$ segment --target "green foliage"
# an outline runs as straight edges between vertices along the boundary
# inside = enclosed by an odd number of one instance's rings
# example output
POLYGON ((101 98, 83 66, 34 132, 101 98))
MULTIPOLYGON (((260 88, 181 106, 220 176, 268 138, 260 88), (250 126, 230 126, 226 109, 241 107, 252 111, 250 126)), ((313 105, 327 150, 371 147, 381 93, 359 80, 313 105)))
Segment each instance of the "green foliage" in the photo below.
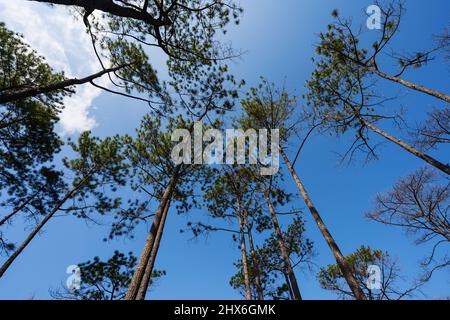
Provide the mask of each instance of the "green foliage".
MULTIPOLYGON (((358 279, 362 279, 367 278, 368 274, 367 272, 370 265, 379 265, 383 257, 383 252, 380 250, 373 250, 369 247, 362 246, 351 254, 346 257, 346 260, 350 267, 352 272, 356 277, 358 279)), ((319 282, 324 289, 330 290, 334 290, 338 286, 337 282, 344 277, 338 265, 334 264, 321 269, 318 275, 319 282)))
MULTIPOLYGON (((53 207, 60 194, 65 187, 62 177, 62 173, 54 168, 50 163, 59 151, 63 143, 54 131, 55 125, 58 120, 58 115, 63 105, 63 99, 70 92, 60 90, 16 101, 0 104, 0 195, 2 199, 0 206, 5 215, 18 210, 22 213, 26 213, 28 219, 33 221, 53 207)), ((26 88, 60 81, 64 79, 64 73, 55 73, 45 60, 27 45, 22 36, 7 29, 4 23, 0 23, 0 89, 0 95, 15 92, 26 88)))
MULTIPOLYGON (((400 299, 411 295, 421 284, 415 284, 412 288, 400 290, 396 282, 401 278, 396 262, 392 259, 388 253, 380 250, 374 250, 369 247, 363 246, 345 258, 350 267, 351 271, 368 300, 385 300, 400 299), (369 276, 368 269, 372 265, 380 268, 380 277, 381 289, 374 289, 368 286, 367 281, 369 276)), ((333 291, 342 298, 347 299, 354 299, 354 295, 347 286, 345 282, 344 277, 339 267, 335 263, 320 269, 317 278, 320 284, 323 289, 333 291)))
POLYGON ((163 84, 158 79, 156 70, 151 65, 150 60, 141 44, 128 41, 122 37, 115 39, 104 39, 102 45, 108 53, 107 56, 112 66, 124 66, 114 74, 118 77, 116 84, 130 94, 134 91, 140 94, 145 94, 150 99, 155 97, 159 98, 162 102, 166 102, 170 101, 163 84))
MULTIPOLYGON (((266 298, 271 299, 290 299, 289 287, 286 267, 278 244, 276 235, 273 232, 256 251, 255 257, 249 258, 249 274, 252 286, 252 290, 255 290, 255 258, 258 263, 262 289, 266 298)), ((283 234, 283 238, 285 242, 287 251, 290 258, 293 263, 293 267, 300 266, 307 266, 314 255, 313 248, 313 242, 305 236, 305 228, 303 220, 299 217, 296 217, 283 234)), ((230 279, 230 284, 234 289, 238 290, 245 296, 244 280, 243 276, 241 259, 234 264, 240 270, 230 279)), ((254 296, 258 296, 255 292, 254 296)))
POLYGON ((319 58, 313 59, 316 67, 307 83, 308 92, 305 96, 311 109, 311 118, 322 120, 321 130, 331 132, 339 136, 352 128, 356 128, 360 126, 358 115, 370 113, 374 110, 368 104, 370 96, 370 85, 367 81, 372 72, 363 62, 367 59, 367 49, 358 50, 357 45, 359 40, 343 26, 338 24, 329 24, 327 32, 319 34, 320 42, 316 49, 319 58))
MULTIPOLYGON (((180 116, 169 120, 163 127, 160 119, 154 119, 152 116, 148 115, 143 118, 134 138, 127 136, 124 138, 125 144, 125 149, 124 154, 130 162, 137 180, 133 187, 136 192, 143 192, 151 199, 158 199, 163 193, 175 171, 176 166, 171 157, 172 148, 178 143, 171 141, 171 134, 176 129, 188 129, 193 124, 189 121, 184 119, 180 116)), ((179 174, 179 181, 181 182, 176 185, 172 199, 177 209, 178 213, 186 212, 199 204, 194 196, 195 189, 200 183, 204 184, 210 175, 208 167, 200 165, 182 165, 179 174)))
POLYGON ((240 166, 221 172, 217 171, 215 178, 204 194, 205 205, 212 216, 218 218, 230 216, 236 216, 240 210, 246 210, 255 205, 256 198, 254 197, 257 186, 255 184, 255 172, 249 167, 240 166))
MULTIPOLYGON (((39 95, 35 97, 7 103, 0 105, 0 139, 2 143, 0 149, 0 189, 14 187, 25 180, 25 176, 34 168, 48 161, 52 161, 54 155, 59 151, 62 143, 54 131, 54 127, 58 119, 58 113, 63 106, 62 99, 69 93, 66 91, 55 91, 50 93, 39 95)), ((63 80, 63 73, 54 73, 52 69, 41 56, 40 56, 26 44, 21 36, 7 29, 4 24, 0 22, 0 41, 2 45, 0 49, 0 94, 9 92, 36 85, 41 85, 63 80)))
POLYGON ((92 187, 96 187, 100 184, 114 184, 125 185, 128 172, 129 164, 126 163, 125 158, 121 151, 123 147, 122 142, 119 136, 109 137, 102 139, 91 136, 91 132, 87 131, 80 135, 76 143, 70 140, 68 144, 77 154, 78 158, 65 158, 64 163, 66 167, 72 170, 76 173, 74 184, 86 177, 89 179, 87 185, 92 187))
POLYGON ((245 113, 243 117, 237 121, 243 128, 266 129, 279 129, 280 137, 281 141, 286 141, 292 134, 296 132, 298 123, 294 119, 294 115, 297 108, 297 98, 288 94, 284 88, 279 89, 273 83, 269 83, 266 79, 261 78, 261 83, 255 88, 251 88, 246 94, 245 99, 241 100, 241 105, 245 113))
MULTIPOLYGON (((51 67, 46 63, 45 59, 27 45, 22 36, 6 28, 4 23, 0 21, 0 41, 2 45, 0 49, 0 93, 9 93, 32 86, 44 85, 57 82, 64 80, 64 73, 55 73, 51 67)), ((49 109, 55 113, 58 108, 62 106, 62 100, 70 91, 57 90, 52 92, 39 95, 32 98, 32 101, 38 102, 40 106, 46 110, 49 109)))
MULTIPOLYGON (((0 149, 0 188, 4 188, 15 182, 14 175, 24 173, 31 168, 52 159, 54 154, 58 152, 62 143, 54 132, 54 126, 58 118, 58 113, 62 105, 62 99, 66 93, 58 91, 23 100, 13 102, 0 105, 0 139, 2 143, 0 149)), ((44 59, 26 45, 22 37, 7 29, 4 24, 0 22, 0 41, 2 45, 0 49, 0 94, 32 85, 43 84, 64 79, 63 75, 54 73, 44 59)))
MULTIPOLYGON (((250 229, 255 228, 257 232, 261 233, 269 229, 273 228, 273 223, 264 206, 265 202, 260 183, 256 166, 240 166, 231 166, 221 171, 214 171, 212 178, 205 187, 205 193, 203 194, 204 206, 208 211, 211 217, 215 219, 224 219, 225 222, 232 222, 239 217, 243 222, 247 221, 250 229)), ((291 195, 273 182, 270 192, 274 207, 278 205, 283 206, 287 204, 290 200, 291 195)), ((222 229, 213 226, 209 226, 202 223, 195 224, 189 223, 188 225, 195 237, 212 231, 218 231, 222 229)), ((233 234, 233 240, 238 241, 236 234, 233 234)))
POLYGON ((125 154, 125 138, 118 136, 101 139, 91 136, 91 132, 85 132, 79 136, 78 142, 68 141, 76 156, 62 160, 66 167, 72 172, 73 178, 72 186, 78 186, 71 205, 63 210, 72 213, 77 217, 95 221, 102 216, 108 215, 114 218, 109 237, 111 239, 117 236, 128 235, 132 237, 131 233, 137 223, 141 221, 147 209, 148 201, 142 200, 137 197, 126 199, 121 192, 132 189, 134 178, 130 163, 125 154))
POLYGON ((33 170, 29 172, 22 174, 21 177, 27 177, 5 195, 5 200, 0 202, 0 206, 6 208, 12 212, 19 211, 26 215, 26 220, 34 220, 39 218, 39 215, 44 215, 56 205, 59 200, 60 194, 63 193, 67 186, 63 178, 63 173, 57 170, 53 167, 42 166, 37 170, 33 170))
MULTIPOLYGON (((171 86, 176 93, 191 98, 188 102, 182 99, 178 105, 191 110, 207 107, 220 113, 231 108, 232 98, 237 96, 236 90, 227 88, 227 82, 233 86, 237 84, 232 75, 228 73, 228 67, 222 61, 237 55, 233 50, 217 41, 217 33, 226 31, 227 25, 232 22, 238 23, 238 18, 242 10, 231 1, 223 1, 206 4, 201 0, 182 0, 168 4, 149 1, 145 11, 137 7, 143 7, 144 1, 136 1, 132 8, 136 10, 141 18, 131 18, 102 12, 101 17, 89 16, 89 31, 100 48, 104 49, 102 54, 114 64, 126 63, 130 65, 118 72, 120 81, 119 87, 125 88, 129 93, 134 89, 151 97, 156 92, 164 100, 151 103, 157 113, 173 112, 174 105, 163 103, 170 100, 164 90, 165 86, 158 84, 156 73, 151 67, 148 53, 155 47, 161 49, 167 56, 167 63, 171 86), (219 99, 224 99, 222 106, 209 106, 219 99)), ((129 10, 129 6, 123 5, 129 10)))
POLYGON ((378 71, 375 59, 380 50, 384 47, 396 31, 385 29, 386 35, 374 44, 372 52, 368 49, 360 47, 360 35, 352 29, 351 20, 345 20, 337 17, 335 22, 329 25, 327 31, 319 34, 320 41, 316 49, 317 57, 312 60, 316 67, 306 85, 308 92, 304 96, 307 101, 309 122, 317 124, 320 132, 340 137, 347 133, 353 135, 353 141, 343 157, 352 160, 355 155, 359 153, 365 154, 366 161, 377 158, 376 148, 377 144, 370 135, 370 131, 367 124, 373 124, 381 120, 390 120, 397 124, 398 116, 393 112, 387 116, 383 109, 383 104, 393 98, 383 96, 382 92, 377 92, 375 75, 378 71))
MULTIPOLYGON (((85 262, 78 265, 81 272, 81 279, 80 288, 71 290, 66 289, 62 292, 58 291, 51 294, 56 298, 61 299, 86 300, 120 300, 124 298, 136 265, 136 258, 130 252, 128 255, 115 251, 113 256, 105 262, 101 261, 99 257, 95 257, 92 261, 85 262)), ((158 279, 165 275, 165 271, 154 270, 151 279, 150 286, 158 279)))

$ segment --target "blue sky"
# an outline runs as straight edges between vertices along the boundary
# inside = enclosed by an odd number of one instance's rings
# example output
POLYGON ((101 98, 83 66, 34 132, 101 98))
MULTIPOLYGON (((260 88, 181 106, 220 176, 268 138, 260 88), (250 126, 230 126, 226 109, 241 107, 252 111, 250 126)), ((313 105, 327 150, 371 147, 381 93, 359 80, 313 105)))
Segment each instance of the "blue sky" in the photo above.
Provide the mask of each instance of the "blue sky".
MULTIPOLYGON (((388 250, 392 256, 396 257, 404 275, 410 280, 418 275, 417 263, 430 249, 426 246, 418 246, 399 229, 386 227, 366 220, 363 215, 372 205, 372 200, 376 193, 389 190, 396 180, 419 168, 423 163, 393 144, 386 143, 381 146, 380 159, 365 165, 357 162, 349 166, 339 165, 336 153, 345 150, 348 140, 321 136, 313 136, 295 167, 344 254, 348 254, 364 244, 379 249, 388 250)), ((285 82, 287 89, 299 96, 305 92, 304 85, 313 69, 311 61, 318 35, 332 20, 330 12, 337 7, 342 17, 352 16, 355 24, 365 23, 365 9, 373 1, 309 1, 285 0, 277 2, 266 0, 249 0, 241 3, 245 10, 239 27, 232 27, 224 40, 232 42, 234 47, 246 51, 242 58, 230 63, 234 75, 247 81, 248 85, 257 85, 260 75, 276 83, 285 82)), ((72 217, 57 217, 48 224, 43 234, 36 238, 11 267, 0 281, 0 299, 49 298, 48 289, 58 287, 67 278, 66 267, 99 256, 103 258, 111 257, 114 250, 133 251, 138 256, 144 242, 147 226, 137 228, 134 240, 122 239, 106 243, 101 241, 108 229, 90 226, 72 217)), ((232 299, 241 297, 227 283, 235 271, 232 263, 239 258, 239 251, 228 234, 213 234, 207 239, 190 240, 191 235, 179 233, 189 219, 171 210, 156 267, 168 272, 147 297, 153 299, 232 299)), ((74 74, 82 74, 96 68, 83 36, 75 37, 81 21, 71 22, 64 10, 47 8, 39 4, 26 4, 24 12, 30 18, 19 21, 17 13, 11 7, 10 1, 0 0, 0 17, 10 28, 24 33, 33 45, 42 50, 52 65, 74 74), (46 21, 40 17, 55 17, 46 29, 41 28, 46 21), (64 23, 66 27, 62 32, 53 27, 59 23, 64 23), (58 41, 63 44, 63 48, 57 46, 58 41)), ((60 130, 64 137, 76 137, 80 130, 91 128, 96 135, 104 136, 117 133, 132 133, 147 110, 145 105, 83 87, 83 100, 69 102, 72 111, 67 114, 60 130)), ((433 34, 438 34, 449 25, 450 2, 443 0, 424 1, 406 1, 406 11, 399 33, 393 42, 393 48, 401 53, 431 47, 433 34)), ((408 108, 407 119, 412 123, 420 121, 433 106, 439 106, 439 101, 385 82, 380 82, 380 88, 386 92, 400 93, 401 97, 387 106, 396 110, 401 106, 408 108)), ((438 59, 426 67, 406 74, 408 79, 434 89, 449 92, 449 64, 438 59)), ((314 273, 297 271, 297 277, 304 299, 334 299, 333 294, 320 289, 314 273)), ((306 210, 307 234, 314 242, 317 255, 315 262, 319 267, 334 262, 332 255, 306 210)), ((449 271, 437 273, 423 291, 428 299, 449 296, 449 271)), ((20 242, 29 229, 17 225, 7 230, 9 239, 20 242)), ((164 77, 164 61, 160 53, 155 53, 154 63, 164 77)), ((450 154, 447 150, 431 152, 437 158, 447 162, 450 154)), ((286 188, 293 193, 297 192, 293 182, 287 177, 286 188)), ((195 211, 190 214, 192 221, 202 217, 204 213, 195 211)), ((294 201, 296 207, 304 207, 303 201, 297 196, 294 201)), ((364 36, 370 38, 377 32, 364 29, 364 36)), ((391 61, 381 60, 387 70, 393 65, 391 61)), ((401 135, 387 124, 382 128, 401 135)), ((294 151, 297 141, 292 139, 290 152, 294 151)))

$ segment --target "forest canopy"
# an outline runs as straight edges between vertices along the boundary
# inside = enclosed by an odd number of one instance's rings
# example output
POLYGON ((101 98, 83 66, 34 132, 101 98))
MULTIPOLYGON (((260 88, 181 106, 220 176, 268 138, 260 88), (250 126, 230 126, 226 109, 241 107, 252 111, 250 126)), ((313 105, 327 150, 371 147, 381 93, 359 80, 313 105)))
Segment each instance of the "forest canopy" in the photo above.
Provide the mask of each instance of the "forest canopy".
MULTIPOLYGON (((317 22, 294 19, 305 25, 300 34, 309 40, 297 44, 292 31, 277 32, 294 21, 289 14, 275 27, 262 8, 269 4, 242 4, 234 0, 22 0, 25 9, 43 17, 59 16, 47 25, 67 32, 53 46, 36 40, 46 32, 27 27, 35 21, 14 21, 15 6, 0 0, 0 54, 0 284, 0 298, 22 298, 40 282, 19 280, 21 271, 50 278, 54 285, 45 289, 47 298, 63 300, 133 300, 198 297, 209 298, 220 280, 220 298, 254 300, 295 300, 310 299, 393 300, 449 297, 447 276, 450 271, 449 161, 450 124, 449 37, 444 14, 417 33, 410 27, 419 9, 396 0, 377 3, 373 12, 343 4, 322 18, 322 8, 306 8, 306 1, 298 4, 301 11, 317 10, 317 22), (95 91, 94 100, 86 102, 99 125, 69 135, 60 130, 62 115, 73 115, 74 98, 84 99, 83 90, 95 91), (74 55, 91 52, 74 66, 71 49, 80 43, 86 46, 74 55), (57 278, 55 269, 65 263, 68 271, 57 278), (292 58, 301 48, 309 57, 292 58), (80 39, 72 39, 68 27, 78 32, 80 39), (65 67, 54 57, 64 53, 65 67), (93 65, 88 74, 82 63, 93 65), (294 81, 280 72, 295 74, 294 81), (79 233, 77 240, 67 238, 79 233)), ((274 13, 300 10, 271 2, 274 13)))

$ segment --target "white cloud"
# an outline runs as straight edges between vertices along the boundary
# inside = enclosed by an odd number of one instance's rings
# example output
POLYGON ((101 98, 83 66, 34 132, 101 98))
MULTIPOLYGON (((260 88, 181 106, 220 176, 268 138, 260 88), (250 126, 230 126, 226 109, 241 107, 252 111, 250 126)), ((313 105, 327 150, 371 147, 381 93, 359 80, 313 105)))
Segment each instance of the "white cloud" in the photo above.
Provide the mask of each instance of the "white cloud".
POLYGON ((96 126, 96 120, 88 115, 88 110, 93 100, 100 94, 99 90, 88 85, 84 85, 79 87, 78 87, 76 95, 67 99, 66 106, 62 113, 60 115, 60 124, 63 130, 62 134, 66 133, 68 134, 77 132, 81 132, 89 130, 96 126))
MULTIPOLYGON (((0 20, 6 23, 7 27, 24 35, 27 42, 44 57, 55 70, 59 71, 63 70, 68 77, 82 77, 97 72, 100 68, 93 51, 90 38, 86 33, 82 21, 75 21, 66 8, 61 6, 50 7, 41 3, 19 0, 14 1, 6 0, 0 0, 0 20)), ((65 107, 60 116, 61 134, 71 134, 91 129, 96 126, 96 121, 89 113, 93 101, 102 91, 90 85, 83 85, 76 88, 76 94, 65 99, 65 107)), ((99 83, 105 85, 104 77, 99 83)))

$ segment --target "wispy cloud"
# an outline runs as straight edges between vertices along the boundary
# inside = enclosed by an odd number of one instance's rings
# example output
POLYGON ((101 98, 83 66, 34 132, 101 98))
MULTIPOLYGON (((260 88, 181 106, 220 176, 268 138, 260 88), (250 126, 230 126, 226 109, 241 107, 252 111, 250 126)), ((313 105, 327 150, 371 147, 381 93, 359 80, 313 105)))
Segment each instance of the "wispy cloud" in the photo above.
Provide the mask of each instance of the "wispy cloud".
MULTIPOLYGON (((46 58, 50 65, 57 71, 63 70, 68 77, 81 77, 99 71, 99 67, 91 45, 90 38, 86 33, 82 22, 74 20, 66 8, 57 6, 53 7, 34 2, 18 0, 14 1, 6 0, 0 0, 0 20, 6 23, 7 27, 24 35, 27 42, 42 55, 46 58)), ((91 129, 96 126, 96 121, 89 113, 93 101, 102 91, 90 85, 77 86, 77 93, 65 100, 65 108, 60 116, 60 134, 72 134, 91 129)))

